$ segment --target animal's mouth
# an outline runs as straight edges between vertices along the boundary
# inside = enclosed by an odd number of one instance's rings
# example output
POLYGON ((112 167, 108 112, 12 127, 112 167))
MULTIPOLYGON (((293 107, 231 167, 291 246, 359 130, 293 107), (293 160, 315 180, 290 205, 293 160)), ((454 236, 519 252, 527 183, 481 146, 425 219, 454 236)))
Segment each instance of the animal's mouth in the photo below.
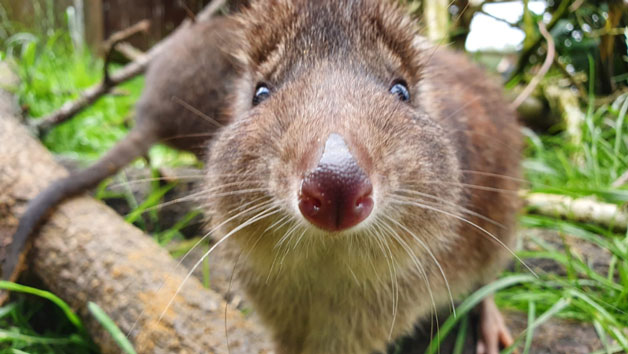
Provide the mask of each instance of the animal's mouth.
POLYGON ((303 217, 316 227, 329 232, 345 231, 363 222, 371 213, 374 207, 373 186, 368 175, 360 166, 350 151, 343 137, 333 132, 328 137, 322 154, 315 168, 303 177, 298 194, 298 206, 303 217))

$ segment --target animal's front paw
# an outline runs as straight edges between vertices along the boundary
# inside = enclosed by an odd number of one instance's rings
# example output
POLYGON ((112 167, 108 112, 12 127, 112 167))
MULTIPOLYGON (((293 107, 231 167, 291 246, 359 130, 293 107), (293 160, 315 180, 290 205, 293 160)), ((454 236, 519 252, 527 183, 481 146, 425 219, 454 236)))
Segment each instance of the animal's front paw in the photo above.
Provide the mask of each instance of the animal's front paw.
POLYGON ((498 354, 501 348, 507 347, 513 344, 513 340, 509 330, 506 326, 503 318, 494 301, 493 297, 485 298, 480 305, 480 317, 479 321, 480 329, 480 336, 477 343, 477 354, 498 354))

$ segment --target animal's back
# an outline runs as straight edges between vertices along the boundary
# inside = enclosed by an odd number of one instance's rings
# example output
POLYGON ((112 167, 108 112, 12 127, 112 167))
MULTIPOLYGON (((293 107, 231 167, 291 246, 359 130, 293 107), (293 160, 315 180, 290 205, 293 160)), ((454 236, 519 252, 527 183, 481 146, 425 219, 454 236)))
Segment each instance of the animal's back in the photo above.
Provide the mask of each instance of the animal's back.
MULTIPOLYGON (((440 46, 422 44, 430 54, 427 60, 422 94, 426 97, 426 108, 434 117, 439 117, 455 147, 462 172, 461 181, 454 181, 443 175, 440 183, 448 184, 461 183, 465 186, 462 206, 470 211, 459 216, 469 221, 460 223, 460 249, 464 250, 464 257, 458 257, 453 254, 442 262, 454 280, 462 267, 470 267, 486 274, 467 286, 476 287, 492 279, 511 256, 499 242, 512 248, 515 238, 516 217, 521 204, 518 194, 522 145, 522 140, 515 112, 506 100, 496 78, 488 76, 486 72, 468 59, 465 54, 456 52, 440 46), (495 245, 503 250, 495 253, 495 245)), ((464 275, 457 284, 469 283, 464 275)))
POLYGON ((214 132, 228 122, 228 97, 233 93, 234 81, 238 74, 237 64, 232 56, 237 44, 233 34, 235 23, 230 19, 223 16, 206 21, 192 23, 186 30, 180 31, 168 40, 168 44, 149 66, 146 75, 145 89, 136 106, 137 125, 147 125, 154 126, 163 142, 179 149, 192 151, 201 156, 206 153, 207 143, 211 139, 214 132))

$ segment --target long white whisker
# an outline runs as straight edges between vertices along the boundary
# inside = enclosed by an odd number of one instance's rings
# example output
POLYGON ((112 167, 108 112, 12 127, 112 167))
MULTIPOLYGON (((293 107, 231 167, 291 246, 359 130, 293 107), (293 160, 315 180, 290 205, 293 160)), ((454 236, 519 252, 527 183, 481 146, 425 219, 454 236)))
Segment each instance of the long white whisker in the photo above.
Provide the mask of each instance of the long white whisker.
POLYGON ((261 212, 256 215, 232 230, 223 237, 212 246, 194 265, 183 280, 160 315, 158 321, 158 323, 162 319, 166 312, 170 307, 172 303, 181 290, 186 281, 187 281, 196 269, 213 250, 221 244, 232 235, 244 228, 258 221, 276 213, 279 212, 279 207, 275 206, 261 212))
MULTIPOLYGON (((270 278, 273 273, 273 271, 278 259, 279 259, 279 255, 281 251, 283 240, 287 239, 298 227, 298 223, 295 223, 294 225, 290 227, 278 242, 276 242, 273 248, 273 252, 275 252, 275 256, 274 257, 266 279, 266 283, 270 282, 270 278)), ((282 261, 283 263, 283 258, 282 261)))
POLYGON ((212 124, 217 128, 222 128, 224 124, 222 124, 206 114, 201 111, 189 103, 180 98, 176 96, 172 96, 172 100, 179 104, 192 113, 201 118, 212 124))
POLYGON ((264 233, 274 229, 281 229, 284 225, 290 221, 290 216, 291 215, 287 214, 286 215, 281 218, 280 218, 264 230, 264 233))
MULTIPOLYGON (((285 250, 283 253, 283 255, 279 264, 280 264, 280 271, 283 267, 283 265, 286 258, 290 251, 290 242, 287 242, 285 245, 285 250)), ((291 232, 296 233, 296 230, 298 230, 298 224, 297 222, 297 227, 291 232)), ((292 237, 288 238, 286 239, 292 239, 290 238, 292 237)), ((286 237, 285 235, 284 237, 286 237)))
POLYGON ((484 176, 500 178, 517 182, 528 184, 531 182, 524 179, 511 176, 488 172, 472 170, 466 170, 464 169, 460 172, 465 173, 474 174, 484 176))
MULTIPOLYGON (((383 221, 378 220, 381 225, 386 227, 389 231, 389 233, 396 241, 400 243, 415 265, 426 285, 436 319, 436 325, 437 329, 440 329, 439 325, 438 312, 436 304, 430 282, 426 272, 423 266, 421 265, 416 256, 409 246, 388 224, 383 221)), ((451 299, 451 293, 450 296, 451 299)), ((455 315, 455 309, 454 312, 455 315)))
POLYGON ((276 249, 280 249, 282 245, 298 227, 298 223, 295 223, 282 237, 275 245, 274 248, 276 249))
MULTIPOLYGON (((229 218, 220 224, 215 227, 198 240, 177 262, 177 268, 180 267, 184 260, 208 237, 215 231, 222 226, 230 221, 247 213, 251 212, 255 212, 261 208, 265 207, 273 201, 267 201, 267 202, 256 205, 237 214, 229 218)), ((145 311, 143 310, 137 317, 135 321, 127 333, 127 337, 133 331, 139 320, 143 315, 145 311)), ((157 291, 161 291, 166 282, 170 278, 167 275, 158 288, 157 291)), ((261 197, 251 202, 257 202, 255 201, 265 198, 261 197)))
POLYGON ((454 317, 456 316, 455 306, 453 297, 449 283, 444 271, 441 265, 431 250, 423 240, 422 240, 407 228, 396 220, 388 216, 384 216, 390 221, 394 223, 405 231, 412 236, 414 240, 418 242, 425 250, 429 255, 435 263, 438 268, 445 283, 450 299, 452 310, 454 317))
POLYGON ((455 111, 449 114, 446 118, 446 119, 450 118, 454 116, 468 107, 483 97, 479 95, 474 98, 466 102, 455 111))
POLYGON ((445 211, 423 204, 416 202, 409 202, 398 200, 393 200, 394 203, 401 204, 408 204, 413 205, 427 209, 447 215, 455 218, 466 223, 483 232, 492 238, 496 242, 503 247, 532 274, 538 279, 538 275, 518 256, 502 241, 494 235, 487 230, 476 224, 464 218, 452 213, 445 211))
POLYGON ((293 247, 293 250, 295 250, 302 239, 306 233, 307 232, 307 228, 303 228, 303 231, 297 239, 293 247))
MULTIPOLYGON (((438 197, 430 194, 412 190, 408 189, 398 189, 399 192, 407 193, 412 194, 432 199, 445 204, 446 205, 454 206, 458 209, 465 213, 470 215, 475 216, 496 226, 506 229, 504 225, 494 220, 474 211, 467 208, 461 206, 455 203, 445 201, 438 197)), ((398 197, 411 198, 407 196, 405 196, 398 194, 393 194, 398 197)), ((420 202, 426 202, 428 201, 422 200, 420 202)))
POLYGON ((383 238, 381 234, 376 234, 373 229, 373 236, 375 240, 378 244, 384 255, 387 261, 389 267, 389 271, 391 279, 392 293, 393 298, 392 307, 392 314, 393 316, 389 332, 389 339, 390 341, 396 320, 398 305, 398 286, 396 273, 396 269, 394 263, 394 259, 391 251, 385 238, 383 238), (388 253, 384 250, 386 249, 388 253))
MULTIPOLYGON (((219 188, 223 188, 227 185, 222 186, 213 188, 206 190, 204 190, 187 195, 183 197, 172 200, 144 209, 143 213, 158 209, 175 204, 189 200, 193 200, 202 195, 211 193, 219 188)), ((255 189, 248 189, 240 190, 232 192, 220 194, 216 194, 211 197, 229 196, 230 195, 250 193, 264 191, 267 189, 261 188, 257 188, 255 189)))
POLYGON ((460 186, 480 190, 493 192, 504 193, 508 193, 517 195, 519 194, 519 190, 499 188, 472 184, 467 183, 450 181, 432 180, 423 180, 415 183, 424 184, 438 184, 449 185, 460 186))
POLYGON ((163 177, 157 177, 136 179, 117 183, 112 183, 107 186, 109 188, 113 188, 134 185, 132 184, 137 184, 146 182, 165 181, 191 180, 202 180, 205 175, 183 175, 179 176, 163 177))
MULTIPOLYGON (((286 242, 284 247, 281 245, 284 240, 289 240, 294 239, 291 234, 295 234, 299 228, 300 224, 296 221, 293 227, 292 227, 290 231, 285 234, 279 242, 279 243, 275 245, 275 248, 279 247, 278 251, 278 255, 281 251, 281 248, 285 248, 285 252, 284 250, 283 255, 281 258, 281 261, 279 262, 280 266, 280 272, 282 268, 283 270, 283 265, 285 260, 287 256, 290 251, 290 241, 286 242)), ((304 232, 300 235, 302 236, 305 234, 306 228, 304 228, 304 232)), ((293 249, 294 251, 294 246, 293 249)))
MULTIPOLYGON (((214 232, 229 222, 247 213, 254 212, 258 210, 267 206, 272 203, 272 200, 267 201, 246 209, 230 217, 213 228, 209 231, 202 237, 182 256, 176 266, 180 266, 182 262, 186 259, 188 255, 214 232)), ((251 202, 253 202, 265 198, 261 197, 251 202)))
POLYGON ((260 242, 264 235, 267 231, 266 229, 264 232, 260 233, 256 240, 247 252, 246 258, 247 257, 253 252, 253 251, 259 242, 260 242))
MULTIPOLYGON (((268 191, 268 189, 266 188, 252 188, 248 189, 245 189, 216 194, 212 195, 211 198, 220 197, 224 197, 237 195, 251 193, 268 191)), ((204 191, 204 195, 212 192, 204 191)))

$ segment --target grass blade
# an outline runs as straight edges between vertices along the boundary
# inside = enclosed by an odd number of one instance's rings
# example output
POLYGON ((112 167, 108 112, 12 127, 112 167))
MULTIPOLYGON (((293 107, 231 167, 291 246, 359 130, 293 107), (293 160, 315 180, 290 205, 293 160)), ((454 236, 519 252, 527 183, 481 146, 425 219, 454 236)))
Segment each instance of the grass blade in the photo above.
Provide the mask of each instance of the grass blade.
POLYGON ((521 275, 514 275, 502 278, 479 289, 458 306, 456 310, 457 316, 451 316, 443 323, 434 339, 432 340, 425 353, 428 354, 433 354, 437 353, 440 346, 440 342, 445 338, 454 327, 459 320, 463 317, 486 297, 501 289, 509 287, 516 284, 528 283, 536 281, 536 278, 531 275, 523 274, 521 275))
POLYGON ((116 325, 112 319, 96 304, 92 302, 88 302, 88 309, 92 314, 98 321, 110 334, 114 340, 123 351, 128 354, 136 354, 133 346, 128 339, 124 334, 116 325))
POLYGON ((52 302, 60 308, 68 319, 78 330, 82 334, 86 334, 86 331, 80 319, 72 310, 68 304, 58 297, 50 292, 6 281, 0 281, 0 289, 31 294, 44 298, 52 302))

